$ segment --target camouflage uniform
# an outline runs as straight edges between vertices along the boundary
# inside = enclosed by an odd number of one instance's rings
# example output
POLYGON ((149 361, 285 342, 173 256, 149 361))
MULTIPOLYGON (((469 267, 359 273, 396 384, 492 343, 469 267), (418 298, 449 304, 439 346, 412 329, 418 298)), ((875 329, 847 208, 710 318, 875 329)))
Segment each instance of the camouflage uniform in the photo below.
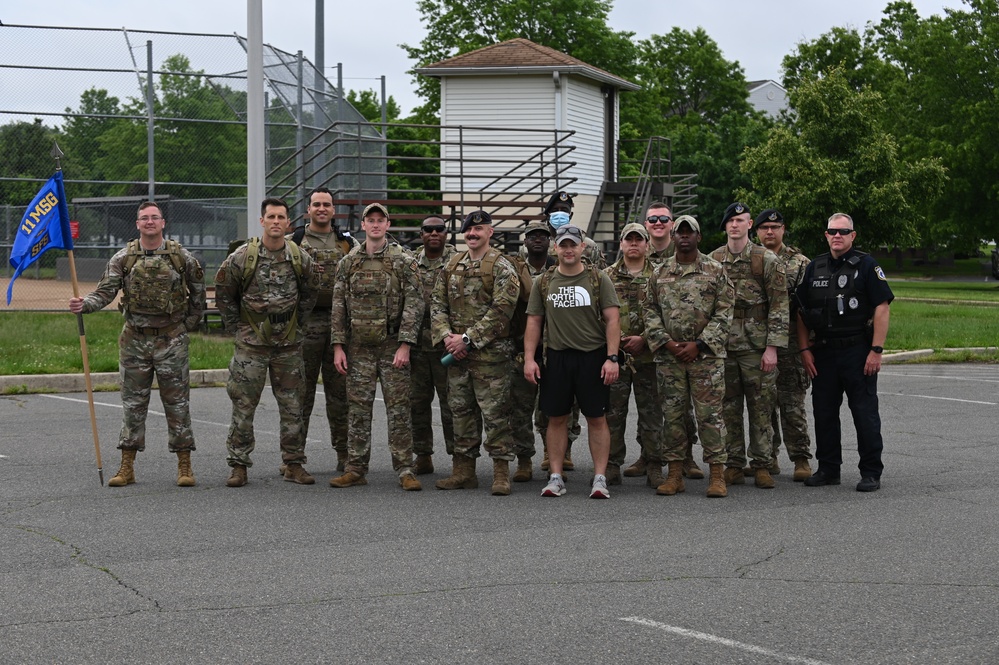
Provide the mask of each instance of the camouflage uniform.
POLYGON ((682 461, 686 455, 685 418, 692 401, 700 434, 704 462, 726 463, 726 422, 722 416, 722 404, 725 393, 725 359, 735 292, 721 264, 700 252, 692 264, 681 264, 671 257, 653 273, 645 293, 644 322, 648 346, 654 351, 667 432, 663 438, 663 461, 668 462, 682 461), (701 339, 709 348, 690 363, 682 363, 664 347, 669 341, 688 342, 701 339))
MULTIPOLYGON (((638 417, 638 439, 644 459, 662 467, 661 442, 663 422, 662 404, 659 399, 656 374, 656 367, 651 349, 646 348, 640 355, 632 356, 628 364, 621 366, 619 378, 610 388, 609 408, 606 415, 611 439, 609 463, 620 467, 624 464, 626 453, 625 433, 629 406, 633 385, 638 417)), ((655 269, 647 258, 640 274, 632 275, 622 259, 604 270, 613 283, 620 303, 620 321, 622 338, 635 335, 644 336, 643 302, 648 281, 655 269)), ((682 442, 685 447, 686 439, 684 435, 682 442)))
MULTIPOLYGON (((789 341, 787 349, 779 348, 776 385, 777 400, 772 417, 772 425, 774 433, 772 455, 776 459, 781 443, 781 430, 789 459, 793 461, 811 459, 811 443, 808 431, 807 414, 805 408, 805 397, 811 382, 801 360, 797 336, 796 302, 791 298, 789 321, 789 341)), ((795 248, 783 244, 776 256, 784 264, 789 294, 793 293, 803 278, 805 269, 811 261, 795 248)))
POLYGON ((725 363, 726 392, 723 410, 727 433, 728 467, 743 469, 746 462, 746 449, 744 427, 744 401, 749 413, 749 454, 752 468, 770 468, 773 431, 770 418, 776 401, 776 372, 764 372, 760 367, 766 345, 786 349, 788 342, 789 318, 788 294, 784 266, 773 253, 749 242, 740 254, 734 256, 725 245, 714 251, 711 256, 721 262, 736 291, 735 301, 725 363), (762 286, 752 269, 752 251, 762 254, 762 286))
MULTIPOLYGON (((531 458, 536 454, 535 434, 532 428, 532 419, 544 441, 547 429, 547 418, 540 410, 536 410, 538 387, 524 378, 523 335, 514 340, 516 355, 515 360, 511 365, 511 396, 510 407, 514 452, 518 458, 531 458)), ((526 251, 521 254, 533 279, 538 277, 551 265, 556 265, 551 261, 547 262, 545 268, 537 270, 526 259, 526 251)))
POLYGON ((157 381, 168 427, 168 448, 170 452, 195 450, 189 407, 189 332, 197 329, 206 305, 203 269, 189 252, 171 241, 166 241, 156 253, 133 254, 134 264, 126 273, 125 266, 130 260, 128 246, 112 256, 98 287, 83 299, 83 313, 98 311, 113 301, 119 290, 123 292, 121 308, 126 322, 119 337, 119 365, 123 419, 118 449, 143 451, 145 447, 145 425, 154 373, 157 381), (173 246, 183 262, 184 274, 178 273, 165 250, 173 246))
POLYGON ((333 299, 331 336, 333 344, 344 345, 348 361, 346 385, 348 404, 348 458, 345 471, 365 476, 369 466, 371 446, 371 421, 376 384, 380 381, 388 419, 388 442, 393 468, 401 476, 413 473, 413 439, 410 397, 410 367, 393 367, 393 358, 401 343, 406 343, 412 348, 418 344, 424 304, 416 259, 397 243, 387 242, 380 250, 369 256, 363 245, 352 250, 339 264, 333 299))
MULTIPOLYGON (((303 446, 307 443, 308 435, 317 389, 317 382, 320 375, 323 381, 327 419, 330 429, 331 443, 339 458, 346 455, 347 447, 346 380, 334 367, 332 344, 330 340, 330 313, 337 264, 357 242, 352 237, 339 235, 334 229, 325 234, 314 233, 307 226, 299 246, 313 258, 318 286, 316 304, 312 313, 301 327, 303 340, 302 348, 305 376, 302 400, 302 432, 303 446)), ((290 240, 293 233, 285 237, 290 240)))
POLYGON ((424 310, 419 343, 410 350, 411 370, 411 407, 414 453, 418 455, 433 455, 432 403, 435 389, 439 403, 446 450, 449 456, 454 453, 454 432, 452 416, 447 397, 447 368, 440 362, 445 353, 443 344, 433 345, 431 330, 431 301, 433 286, 438 276, 456 251, 452 245, 444 245, 442 256, 432 260, 427 258, 422 247, 416 255, 424 302, 424 310))
POLYGON ((451 271, 446 270, 434 286, 432 308, 432 326, 433 340, 440 344, 448 334, 467 334, 474 344, 466 358, 448 367, 448 398, 454 420, 455 440, 455 454, 474 459, 479 456, 481 441, 478 423, 480 418, 485 431, 484 449, 495 460, 514 460, 510 410, 511 359, 514 355, 514 342, 509 336, 509 326, 519 295, 520 284, 514 265, 502 256, 498 257, 493 265, 491 291, 485 289, 481 272, 482 260, 472 260, 466 251, 451 271))
POLYGON ((256 269, 244 289, 244 271, 251 243, 244 243, 225 259, 215 277, 216 301, 226 329, 235 332, 235 349, 230 365, 227 392, 233 404, 232 419, 226 442, 228 466, 253 466, 250 456, 255 447, 253 422, 256 409, 269 374, 280 417, 280 446, 283 463, 305 464, 306 460, 302 432, 302 387, 305 375, 302 357, 302 329, 315 302, 316 284, 309 255, 301 251, 301 277, 294 270, 291 242, 287 240, 283 249, 273 252, 259 244, 256 269))

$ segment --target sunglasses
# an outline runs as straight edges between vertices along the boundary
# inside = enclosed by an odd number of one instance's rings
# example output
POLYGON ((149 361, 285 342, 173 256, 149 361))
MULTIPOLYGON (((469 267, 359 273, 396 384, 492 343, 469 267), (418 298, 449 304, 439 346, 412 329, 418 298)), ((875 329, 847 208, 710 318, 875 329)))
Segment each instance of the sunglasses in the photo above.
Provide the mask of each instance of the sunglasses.
POLYGON ((443 234, 446 230, 446 226, 442 225, 436 225, 432 226, 426 226, 422 227, 422 232, 427 234, 436 233, 443 234))
POLYGON ((650 216, 646 218, 646 222, 653 224, 660 222, 664 224, 671 222, 674 219, 668 215, 661 215, 659 216, 650 216))
POLYGON ((832 236, 839 235, 846 236, 851 234, 855 231, 853 229, 837 228, 826 228, 826 234, 832 236))

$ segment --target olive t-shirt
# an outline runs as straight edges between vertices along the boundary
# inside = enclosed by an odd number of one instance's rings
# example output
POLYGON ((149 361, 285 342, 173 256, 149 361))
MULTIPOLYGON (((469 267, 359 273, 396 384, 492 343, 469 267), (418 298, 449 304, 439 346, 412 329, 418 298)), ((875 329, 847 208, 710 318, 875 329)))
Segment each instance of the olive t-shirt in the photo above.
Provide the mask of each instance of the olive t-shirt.
POLYGON ((528 315, 541 315, 545 316, 548 349, 559 350, 572 349, 582 351, 591 351, 606 345, 605 323, 602 318, 602 309, 620 306, 613 284, 609 277, 601 271, 596 271, 599 281, 599 295, 594 295, 594 279, 591 273, 592 268, 588 266, 579 275, 567 277, 555 269, 548 282, 546 295, 541 292, 542 283, 546 281, 543 276, 535 278, 527 311, 528 315))

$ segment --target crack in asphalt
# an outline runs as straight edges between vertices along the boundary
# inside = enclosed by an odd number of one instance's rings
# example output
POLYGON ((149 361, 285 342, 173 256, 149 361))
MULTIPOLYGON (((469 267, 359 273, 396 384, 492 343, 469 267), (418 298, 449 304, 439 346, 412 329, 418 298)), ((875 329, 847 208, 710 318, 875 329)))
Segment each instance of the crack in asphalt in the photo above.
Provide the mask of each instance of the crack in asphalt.
POLYGON ((785 552, 784 548, 780 548, 780 549, 759 560, 749 563, 739 567, 735 571, 739 579, 745 579, 745 576, 750 572, 751 568, 761 564, 766 563, 779 556, 785 552))

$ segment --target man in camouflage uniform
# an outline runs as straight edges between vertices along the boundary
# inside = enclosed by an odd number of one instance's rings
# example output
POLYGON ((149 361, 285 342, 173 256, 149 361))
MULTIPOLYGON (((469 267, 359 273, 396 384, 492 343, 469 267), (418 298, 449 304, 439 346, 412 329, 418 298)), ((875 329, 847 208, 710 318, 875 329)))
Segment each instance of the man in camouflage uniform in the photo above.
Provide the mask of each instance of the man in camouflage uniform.
POLYGON ((721 226, 728 238, 727 244, 713 251, 712 257, 724 265, 726 274, 735 287, 736 294, 726 358, 726 391, 723 410, 726 428, 728 457, 725 477, 727 484, 744 484, 745 478, 746 449, 743 422, 745 404, 749 412, 749 454, 757 488, 771 489, 776 485, 769 472, 773 431, 770 418, 776 401, 776 382, 777 348, 786 348, 788 343, 789 308, 786 278, 783 266, 772 252, 751 242, 748 234, 754 222, 747 206, 736 201, 725 210, 721 226))
POLYGON ((136 453, 145 449, 145 425, 154 373, 157 379, 168 428, 168 450, 178 455, 177 485, 186 487, 195 485, 189 454, 195 450, 189 407, 189 331, 196 330, 206 305, 203 269, 193 256, 176 242, 164 239, 165 219, 156 203, 146 202, 139 206, 136 225, 140 235, 112 257, 97 288, 84 298, 70 298, 69 309, 76 314, 98 311, 113 301, 120 289, 123 295, 120 307, 126 320, 119 339, 120 376, 123 419, 118 448, 122 451, 120 470, 108 482, 108 486, 119 487, 134 483, 134 462, 136 453))
POLYGON ((455 256, 435 284, 432 305, 433 342, 442 342, 455 362, 448 367, 448 398, 454 422, 455 442, 452 475, 435 483, 438 489, 470 489, 479 486, 474 469, 481 444, 493 460, 493 482, 491 490, 494 495, 510 495, 509 462, 514 459, 510 411, 511 359, 516 355, 509 330, 521 287, 515 266, 497 250, 488 245, 493 234, 492 219, 488 213, 477 209, 467 215, 461 228, 468 250, 455 256), (479 417, 485 431, 485 443, 480 442, 479 417))
POLYGON ((302 350, 305 370, 305 378, 302 408, 303 413, 302 428, 303 445, 307 443, 311 415, 314 407, 318 377, 322 376, 327 418, 330 427, 331 443, 337 455, 337 469, 343 471, 347 453, 346 378, 335 370, 333 359, 333 348, 330 335, 330 314, 337 263, 358 243, 348 235, 340 232, 332 222, 334 210, 332 194, 326 187, 318 187, 309 194, 307 212, 308 224, 287 236, 312 257, 318 285, 316 305, 302 328, 303 336, 302 350))
MULTIPOLYGON (((649 234, 649 259, 656 268, 675 253, 675 246, 672 242, 674 223, 670 208, 666 203, 655 201, 648 206, 644 225, 649 234)), ((684 476, 693 479, 704 479, 704 473, 696 464, 693 458, 692 448, 697 441, 697 432, 692 407, 687 410, 685 417, 685 436, 687 453, 684 462, 684 476)), ((645 456, 640 456, 638 460, 623 472, 625 476, 646 476, 648 471, 645 456)))
POLYGON ((802 482, 811 476, 810 460, 812 456, 805 404, 805 397, 811 382, 802 362, 797 337, 797 300, 791 296, 801 282, 810 260, 798 250, 783 243, 786 226, 781 213, 773 208, 760 212, 755 221, 756 232, 764 247, 774 252, 784 267, 789 295, 790 319, 788 348, 778 348, 777 378, 776 382, 777 400, 771 420, 774 433, 773 439, 772 462, 770 468, 772 474, 780 473, 777 457, 781 442, 781 429, 789 458, 794 464, 793 481, 802 482))
POLYGON ((632 223, 625 226, 621 234, 622 258, 604 270, 613 283, 620 305, 621 349, 630 356, 630 360, 621 366, 618 379, 610 388, 610 401, 606 417, 610 433, 610 454, 607 475, 608 485, 621 484, 621 468, 626 456, 625 434, 629 405, 633 386, 638 416, 638 438, 646 465, 649 486, 658 487, 662 482, 662 458, 660 449, 663 423, 662 406, 658 396, 656 369, 652 353, 643 339, 644 326, 642 301, 654 267, 648 258, 649 244, 649 233, 642 224, 632 223))
MULTIPOLYGON (((537 386, 527 381, 523 373, 523 334, 514 339, 515 348, 518 352, 515 362, 511 364, 511 414, 514 448, 518 463, 517 469, 512 478, 513 482, 527 482, 533 478, 533 457, 536 453, 535 436, 531 423, 535 423, 544 443, 548 422, 541 410, 536 410, 537 386)), ((549 254, 552 236, 549 225, 541 221, 532 221, 526 225, 522 238, 523 242, 521 255, 532 280, 558 262, 549 254)), ((546 454, 543 462, 547 462, 546 454)))
POLYGON ((261 204, 262 237, 251 239, 239 247, 223 261, 215 278, 217 304, 226 329, 235 332, 235 351, 229 367, 227 391, 233 405, 232 420, 227 439, 227 461, 232 471, 227 483, 230 488, 246 485, 248 467, 252 466, 251 454, 255 447, 253 419, 269 374, 280 417, 280 446, 286 481, 311 485, 315 480, 303 467, 306 461, 302 431, 302 386, 305 376, 302 355, 302 328, 315 302, 315 282, 312 259, 285 236, 290 222, 287 204, 279 199, 267 198, 261 204))
POLYGON ((348 458, 343 475, 329 479, 330 486, 342 488, 367 484, 371 442, 371 422, 376 385, 380 381, 388 419, 388 443, 394 471, 398 474, 400 486, 406 491, 418 491, 423 488, 413 472, 413 439, 410 394, 410 348, 418 343, 424 305, 417 265, 412 254, 387 238, 390 223, 388 209, 380 203, 371 203, 362 213, 362 229, 365 233, 365 242, 350 252, 341 262, 338 268, 332 308, 332 337, 335 367, 347 376, 348 420, 348 458))
POLYGON ((710 474, 707 497, 724 497, 728 495, 723 473, 726 460, 726 424, 722 416, 722 404, 725 393, 725 360, 735 291, 721 264, 698 251, 701 237, 699 223, 692 217, 685 215, 677 219, 673 232, 677 251, 654 272, 645 294, 645 332, 650 348, 655 350, 660 392, 663 400, 667 432, 663 446, 663 457, 668 465, 668 476, 657 489, 658 494, 671 495, 684 491, 683 461, 687 453, 684 443, 685 416, 693 402, 705 460, 709 464, 710 474))
POLYGON ((446 242, 446 223, 440 216, 430 216, 423 221, 421 227, 422 248, 417 252, 416 256, 424 303, 424 308, 419 343, 410 350, 411 370, 411 407, 414 449, 416 455, 415 472, 417 476, 434 472, 432 457, 433 451, 432 405, 435 389, 437 394, 446 449, 449 456, 454 454, 454 434, 452 414, 447 399, 447 368, 440 362, 445 353, 443 344, 434 344, 432 340, 431 323, 431 299, 434 283, 455 252, 455 248, 446 242))

